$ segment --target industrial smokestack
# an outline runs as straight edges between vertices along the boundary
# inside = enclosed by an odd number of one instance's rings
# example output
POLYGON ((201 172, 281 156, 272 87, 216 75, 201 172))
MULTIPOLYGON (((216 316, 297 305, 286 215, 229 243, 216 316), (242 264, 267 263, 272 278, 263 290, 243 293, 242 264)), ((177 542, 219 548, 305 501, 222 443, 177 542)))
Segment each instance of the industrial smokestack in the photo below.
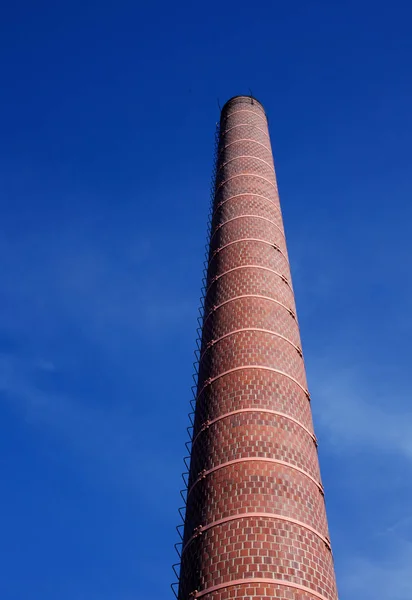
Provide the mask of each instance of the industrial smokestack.
POLYGON ((253 97, 237 96, 227 102, 221 112, 216 163, 216 173, 196 402, 181 559, 178 600, 278 599, 291 600, 337 600, 334 569, 314 432, 289 263, 266 115, 262 105, 253 97))

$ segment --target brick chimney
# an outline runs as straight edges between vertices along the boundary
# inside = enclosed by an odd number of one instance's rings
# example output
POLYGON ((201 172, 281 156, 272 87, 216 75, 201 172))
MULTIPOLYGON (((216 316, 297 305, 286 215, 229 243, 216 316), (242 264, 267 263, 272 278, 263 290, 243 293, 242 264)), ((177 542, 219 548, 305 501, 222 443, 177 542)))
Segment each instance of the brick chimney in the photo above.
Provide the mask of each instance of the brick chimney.
POLYGON ((338 600, 317 451, 287 250, 266 115, 263 106, 253 97, 237 96, 227 102, 221 111, 202 334, 190 467, 187 488, 178 600, 253 600, 338 600))

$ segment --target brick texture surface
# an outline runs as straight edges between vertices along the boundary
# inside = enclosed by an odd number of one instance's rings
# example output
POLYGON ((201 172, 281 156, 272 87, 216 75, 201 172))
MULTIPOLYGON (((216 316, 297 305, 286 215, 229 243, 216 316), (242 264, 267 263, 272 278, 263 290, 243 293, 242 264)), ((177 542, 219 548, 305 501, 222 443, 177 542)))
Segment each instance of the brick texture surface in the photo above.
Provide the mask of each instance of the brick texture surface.
POLYGON ((180 575, 179 599, 229 600, 234 599, 337 600, 337 594, 318 459, 316 438, 314 434, 290 270, 266 116, 261 104, 250 97, 235 97, 224 106, 221 117, 201 352, 180 575))

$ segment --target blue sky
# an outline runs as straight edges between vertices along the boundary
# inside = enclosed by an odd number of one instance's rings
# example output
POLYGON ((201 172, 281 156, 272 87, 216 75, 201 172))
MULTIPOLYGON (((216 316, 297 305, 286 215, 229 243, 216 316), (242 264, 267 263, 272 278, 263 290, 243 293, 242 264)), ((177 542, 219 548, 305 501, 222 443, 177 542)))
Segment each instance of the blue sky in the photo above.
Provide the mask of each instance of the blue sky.
POLYGON ((269 118, 317 432, 341 600, 409 600, 412 596, 412 415, 410 378, 412 321, 411 234, 412 45, 410 33, 412 10, 409 2, 327 1, 177 3, 73 0, 69 2, 16 2, 3 6, 0 24, 0 284, 0 451, 2 482, 0 505, 0 596, 6 600, 162 600, 169 598, 182 467, 205 236, 215 123, 219 116, 218 103, 250 89, 265 105, 269 118))

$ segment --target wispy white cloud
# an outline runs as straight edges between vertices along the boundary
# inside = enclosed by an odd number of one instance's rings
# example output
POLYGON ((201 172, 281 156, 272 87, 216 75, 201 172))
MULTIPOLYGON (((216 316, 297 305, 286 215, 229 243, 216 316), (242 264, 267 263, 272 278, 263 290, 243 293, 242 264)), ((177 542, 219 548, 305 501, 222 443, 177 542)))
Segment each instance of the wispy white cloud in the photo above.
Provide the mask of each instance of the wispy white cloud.
POLYGON ((319 363, 310 374, 311 388, 314 396, 313 407, 317 425, 328 438, 331 445, 336 451, 359 447, 368 447, 377 452, 397 452, 412 461, 412 412, 410 408, 410 396, 406 384, 403 390, 403 380, 394 376, 393 394, 386 392, 383 398, 379 380, 365 382, 358 368, 335 369, 325 362, 322 367, 319 363))
POLYGON ((340 596, 342 600, 363 600, 367 598, 373 598, 373 600, 410 600, 412 596, 412 542, 399 542, 390 556, 383 560, 361 557, 350 558, 344 566, 344 570, 340 582, 340 596))
MULTIPOLYGON (((81 461, 82 467, 95 478, 103 477, 107 481, 136 492, 141 500, 145 500, 145 493, 150 497, 150 486, 142 486, 142 480, 150 478, 154 472, 164 469, 165 457, 152 448, 149 461, 143 459, 143 451, 150 447, 150 418, 138 413, 133 413, 124 406, 118 405, 112 409, 105 406, 93 406, 75 398, 42 390, 36 383, 36 373, 41 369, 49 370, 51 365, 48 361, 29 361, 12 355, 2 354, 0 358, 0 399, 4 402, 31 427, 59 443, 81 461)), ((162 480, 155 484, 161 486, 162 480)))
POLYGON ((191 318, 194 327, 196 314, 197 300, 185 292, 184 285, 180 285, 179 277, 184 281, 184 272, 188 265, 184 265, 181 273, 170 273, 162 249, 158 250, 157 240, 153 237, 142 234, 138 243, 135 238, 118 236, 114 231, 108 240, 100 233, 79 229, 32 233, 22 240, 10 240, 4 234, 0 235, 0 252, 4 258, 0 267, 2 286, 0 293, 0 328, 15 333, 21 332, 25 335, 37 325, 42 330, 35 333, 44 338, 71 322, 85 335, 109 346, 116 335, 124 341, 124 333, 145 336, 159 333, 163 335, 191 318))
MULTIPOLYGON (((190 258, 182 257, 181 273, 169 272, 163 245, 158 249, 156 236, 138 235, 131 228, 120 235, 115 231, 104 232, 78 226, 57 231, 29 231, 22 239, 10 238, 0 231, 0 252, 4 259, 0 265, 0 339, 3 343, 0 353, 0 400, 4 410, 13 411, 36 433, 58 445, 60 451, 75 458, 75 470, 84 474, 95 484, 109 484, 112 490, 121 489, 132 493, 138 501, 160 507, 164 496, 173 493, 178 485, 177 477, 181 468, 181 445, 173 434, 167 414, 174 406, 169 402, 154 428, 155 402, 159 401, 153 386, 153 377, 158 377, 158 356, 164 356, 156 346, 158 338, 164 345, 182 334, 182 327, 187 323, 188 339, 191 346, 196 324, 197 302, 178 279, 187 280, 190 258), (174 444, 179 447, 179 455, 163 451, 174 444), (99 382, 101 375, 109 382, 106 391, 99 382), (145 354, 149 343, 151 353, 145 354), (153 496, 153 487, 159 492, 153 496)), ((186 402, 182 400, 183 411, 176 415, 176 426, 185 431, 187 417, 186 402)), ((174 399, 180 400, 189 391, 191 383, 189 371, 187 387, 181 390, 177 381, 174 399)), ((165 366, 165 379, 170 376, 165 366)))
POLYGON ((329 467, 349 465, 340 475, 336 489, 341 496, 340 500, 346 511, 333 525, 342 543, 337 563, 340 600, 362 600, 372 597, 376 600, 410 600, 412 593, 411 567, 412 563, 412 520, 409 498, 403 498, 407 484, 405 480, 405 468, 409 470, 412 459, 412 416, 408 386, 401 372, 393 371, 389 377, 387 371, 369 378, 368 365, 361 361, 346 367, 337 366, 330 357, 312 361, 309 376, 316 431, 323 440, 323 451, 328 455, 329 467), (371 511, 365 513, 367 505, 371 511))

